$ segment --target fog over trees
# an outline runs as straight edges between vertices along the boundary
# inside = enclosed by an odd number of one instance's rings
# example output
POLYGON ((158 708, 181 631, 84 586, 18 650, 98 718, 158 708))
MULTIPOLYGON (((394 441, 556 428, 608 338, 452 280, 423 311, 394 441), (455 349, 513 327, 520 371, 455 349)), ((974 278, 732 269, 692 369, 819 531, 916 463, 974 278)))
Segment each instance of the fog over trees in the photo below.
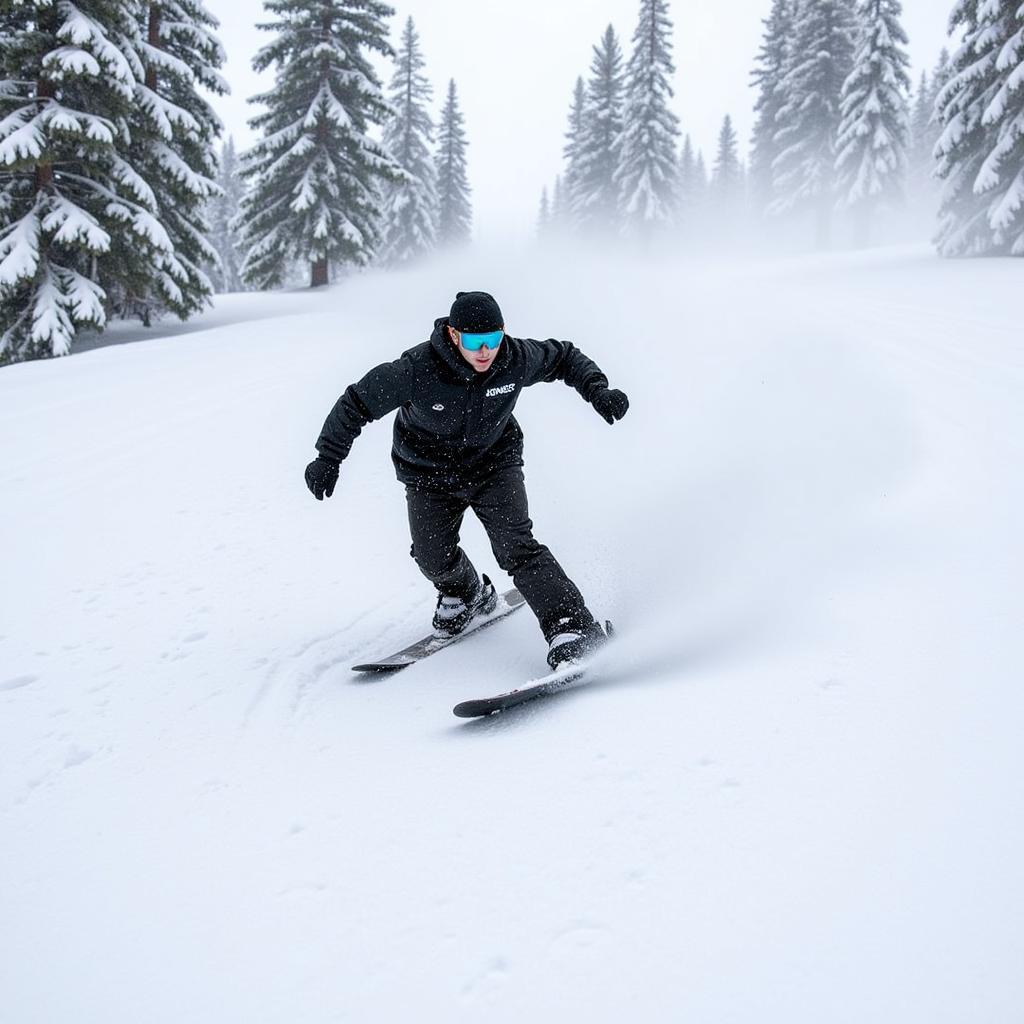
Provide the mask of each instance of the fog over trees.
MULTIPOLYGON (((406 17, 393 44, 394 9, 379 0, 265 0, 267 42, 253 58, 253 68, 274 74, 272 87, 251 98, 256 141, 239 155, 210 106, 210 98, 228 91, 216 19, 199 0, 98 0, 90 5, 9 3, 0 7, 0 362, 67 354, 80 330, 100 330, 114 318, 188 317, 208 307, 214 291, 327 284, 363 267, 409 265, 472 239, 472 125, 466 125, 454 79, 436 89, 412 18, 406 17)), ((932 237, 941 256, 1024 255, 1024 9, 1017 0, 942 0, 935 17, 950 20, 950 47, 911 80, 901 0, 771 0, 750 74, 754 126, 750 139, 737 137, 733 110, 721 109, 718 139, 700 139, 676 114, 671 0, 637 0, 636 20, 627 36, 611 23, 593 44, 589 68, 580 68, 568 100, 561 164, 538 199, 536 237, 545 244, 576 239, 617 246, 747 247, 770 251, 932 237)))
MULTIPOLYGON (((912 85, 901 0, 772 0, 751 74, 755 120, 749 146, 732 137, 730 112, 725 110, 709 181, 703 149, 672 112, 669 4, 644 1, 629 63, 632 97, 638 81, 648 82, 650 101, 628 109, 615 155, 616 204, 586 230, 626 239, 643 222, 646 235, 692 247, 750 244, 759 248, 843 245, 934 236, 941 255, 1021 255, 1024 200, 1024 71, 1024 8, 1010 0, 958 0, 952 9, 953 52, 944 49, 912 85), (665 139, 683 137, 670 159, 665 139)), ((590 101, 581 118, 574 98, 575 131, 585 139, 598 123, 598 102, 590 101)), ((552 217, 543 235, 582 234, 580 222, 552 217)), ((561 180, 572 179, 572 165, 566 163, 561 180)))

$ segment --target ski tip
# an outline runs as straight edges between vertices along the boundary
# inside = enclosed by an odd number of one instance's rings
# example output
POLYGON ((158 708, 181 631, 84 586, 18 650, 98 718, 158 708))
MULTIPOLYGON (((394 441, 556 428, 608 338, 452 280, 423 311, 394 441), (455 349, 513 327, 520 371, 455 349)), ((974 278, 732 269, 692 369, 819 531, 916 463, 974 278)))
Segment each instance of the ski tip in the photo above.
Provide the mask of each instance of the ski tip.
POLYGON ((475 699, 462 702, 453 708, 453 712, 456 717, 465 718, 477 718, 486 716, 497 710, 494 706, 491 701, 484 699, 475 699))
POLYGON ((408 667, 408 664, 372 664, 367 664, 352 666, 351 671, 362 674, 388 674, 396 672, 408 667))

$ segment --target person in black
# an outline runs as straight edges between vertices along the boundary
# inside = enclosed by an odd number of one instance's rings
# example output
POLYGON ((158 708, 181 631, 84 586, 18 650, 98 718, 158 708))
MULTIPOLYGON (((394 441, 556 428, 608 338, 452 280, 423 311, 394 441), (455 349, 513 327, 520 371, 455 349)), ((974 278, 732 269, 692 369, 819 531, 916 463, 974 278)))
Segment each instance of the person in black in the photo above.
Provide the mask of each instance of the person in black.
POLYGON ((517 339, 504 334, 504 319, 495 298, 485 292, 459 292, 447 317, 436 319, 430 340, 409 350, 396 360, 376 367, 345 391, 328 415, 316 444, 318 456, 305 470, 306 483, 317 500, 332 496, 342 462, 364 426, 396 410, 392 455, 399 481, 405 483, 414 560, 438 591, 433 628, 446 636, 460 632, 474 617, 492 611, 497 600, 493 586, 485 575, 482 580, 458 542, 465 511, 472 508, 487 532, 498 565, 509 575, 537 617, 549 646, 548 660, 553 668, 592 649, 604 636, 578 589, 547 548, 534 539, 523 475, 523 434, 512 412, 523 388, 536 383, 560 380, 576 389, 610 425, 625 416, 629 403, 623 391, 611 390, 601 369, 569 341, 517 339))

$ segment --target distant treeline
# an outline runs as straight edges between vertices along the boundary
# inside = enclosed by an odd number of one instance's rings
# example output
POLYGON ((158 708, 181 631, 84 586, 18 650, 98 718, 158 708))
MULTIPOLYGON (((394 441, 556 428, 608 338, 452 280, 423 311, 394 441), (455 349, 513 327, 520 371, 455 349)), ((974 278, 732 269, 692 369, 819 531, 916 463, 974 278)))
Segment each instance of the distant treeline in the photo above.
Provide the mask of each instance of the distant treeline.
MULTIPOLYGON (((468 241, 472 222, 465 128, 454 81, 449 81, 436 125, 431 111, 432 93, 412 18, 405 23, 397 53, 390 42, 391 7, 376 0, 264 0, 270 41, 254 56, 254 69, 274 71, 273 88, 250 99, 261 110, 249 121, 259 141, 239 155, 204 95, 227 93, 217 22, 200 0, 100 0, 85 7, 43 1, 0 4, 0 363, 68 353, 81 328, 101 329, 113 317, 190 316, 207 307, 214 291, 326 283, 347 267, 407 264, 439 248, 468 241), (372 54, 393 59, 394 71, 387 91, 370 63, 372 54)), ((1024 7, 1019 0, 956 0, 949 25, 960 44, 912 89, 900 0, 774 0, 753 70, 756 122, 747 166, 731 120, 725 116, 710 169, 671 109, 673 64, 668 0, 642 0, 628 61, 611 25, 595 48, 588 80, 578 79, 572 98, 562 175, 541 199, 540 230, 544 236, 729 238, 756 225, 814 223, 818 241, 827 241, 837 210, 866 238, 880 211, 938 208, 937 246, 944 255, 1024 254, 1024 7)))
POLYGON ((938 214, 936 243, 942 255, 1024 255, 1024 9, 1019 0, 957 0, 948 24, 961 43, 952 55, 944 49, 935 67, 912 88, 900 0, 773 0, 752 74, 756 116, 748 165, 742 161, 732 119, 724 118, 710 169, 671 109, 672 31, 668 0, 642 0, 628 63, 611 24, 595 47, 588 80, 578 78, 571 100, 562 173, 540 198, 539 235, 673 237, 699 242, 777 228, 793 231, 810 224, 818 243, 828 243, 838 213, 861 241, 868 239, 879 214, 921 222, 938 214))

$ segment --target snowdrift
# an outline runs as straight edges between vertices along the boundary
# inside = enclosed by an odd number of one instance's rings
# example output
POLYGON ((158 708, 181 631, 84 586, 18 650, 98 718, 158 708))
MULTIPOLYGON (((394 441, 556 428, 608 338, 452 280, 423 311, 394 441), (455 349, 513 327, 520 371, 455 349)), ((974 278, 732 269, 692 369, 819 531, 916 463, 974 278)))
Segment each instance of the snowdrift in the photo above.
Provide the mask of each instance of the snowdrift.
MULTIPOLYGON (((0 371, 0 529, 5 540, 0 605, 0 1020, 21 1022, 675 1020, 749 1022, 1007 1022, 1021 1018, 1024 837, 1021 546, 1024 351, 1020 262, 950 263, 907 248, 775 263, 618 263, 586 254, 468 254, 417 272, 355 277, 322 292, 224 296, 210 314, 188 325, 113 331, 122 344, 0 371), (403 494, 389 463, 390 424, 364 431, 329 502, 313 502, 301 479, 321 423, 337 395, 368 368, 423 340, 458 288, 496 293, 513 334, 575 340, 631 398, 631 414, 613 429, 560 384, 531 388, 519 403, 535 528, 621 637, 589 685, 498 717, 464 724, 450 714, 456 701, 505 690, 544 669, 544 643, 528 610, 396 677, 365 680, 348 668, 422 635, 434 597, 409 556, 403 494)), ((505 584, 474 521, 462 537, 479 568, 505 584)))

